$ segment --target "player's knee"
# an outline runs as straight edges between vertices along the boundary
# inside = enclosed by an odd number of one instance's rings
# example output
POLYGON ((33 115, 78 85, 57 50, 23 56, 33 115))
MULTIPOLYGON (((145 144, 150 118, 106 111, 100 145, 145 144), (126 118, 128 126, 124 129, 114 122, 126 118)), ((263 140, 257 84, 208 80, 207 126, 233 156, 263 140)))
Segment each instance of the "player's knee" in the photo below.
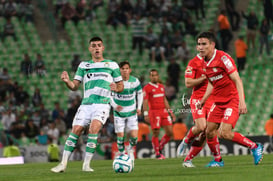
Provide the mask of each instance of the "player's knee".
POLYGON ((232 138, 231 132, 229 131, 221 130, 219 136, 219 137, 227 140, 231 140, 232 138))

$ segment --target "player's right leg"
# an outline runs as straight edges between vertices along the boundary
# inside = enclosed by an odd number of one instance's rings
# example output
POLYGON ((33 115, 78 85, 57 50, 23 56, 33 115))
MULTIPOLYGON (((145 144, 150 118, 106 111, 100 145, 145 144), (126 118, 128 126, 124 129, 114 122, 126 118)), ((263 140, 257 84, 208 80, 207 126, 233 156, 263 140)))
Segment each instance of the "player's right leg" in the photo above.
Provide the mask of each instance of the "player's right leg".
POLYGON ((120 154, 124 154, 125 152, 124 138, 125 122, 126 118, 118 117, 119 116, 114 116, 114 121, 115 119, 114 124, 115 132, 117 135, 117 145, 119 153, 120 154))
POLYGON ((195 167, 192 163, 192 159, 198 155, 201 150, 202 150, 206 140, 205 132, 201 132, 203 133, 200 133, 198 139, 197 139, 193 142, 189 151, 182 164, 183 167, 195 167))
POLYGON ((214 160, 210 162, 207 166, 208 167, 213 167, 220 166, 220 167, 224 166, 220 152, 220 148, 219 141, 217 135, 217 130, 219 126, 219 123, 211 122, 207 122, 207 127, 206 131, 207 143, 214 157, 214 160))
POLYGON ((55 167, 52 168, 51 171, 57 173, 64 172, 66 169, 69 158, 75 147, 77 143, 79 136, 82 132, 84 128, 84 127, 77 125, 76 125, 72 127, 72 131, 69 135, 65 143, 62 159, 61 163, 55 167))

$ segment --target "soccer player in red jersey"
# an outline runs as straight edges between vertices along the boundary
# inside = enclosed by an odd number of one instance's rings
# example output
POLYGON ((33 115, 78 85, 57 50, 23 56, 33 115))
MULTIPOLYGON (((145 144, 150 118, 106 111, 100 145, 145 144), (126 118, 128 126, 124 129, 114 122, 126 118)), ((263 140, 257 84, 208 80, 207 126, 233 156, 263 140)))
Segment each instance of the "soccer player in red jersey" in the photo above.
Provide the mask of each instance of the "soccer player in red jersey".
POLYGON ((183 140, 180 144, 177 149, 177 156, 182 156, 186 148, 191 145, 190 150, 184 160, 182 165, 185 167, 196 167, 192 163, 192 159, 201 151, 204 145, 206 139, 205 135, 206 123, 206 119, 213 101, 211 96, 206 102, 206 103, 202 109, 198 110, 195 103, 200 102, 205 92, 207 87, 208 81, 205 75, 203 68, 204 61, 200 55, 196 55, 193 59, 189 61, 188 65, 185 72, 185 83, 187 88, 193 88, 191 97, 190 102, 191 110, 195 125, 191 128, 183 140), (198 139, 194 138, 198 137, 198 139))
POLYGON ((146 122, 150 123, 152 130, 152 143, 156 156, 157 159, 165 159, 165 158, 161 152, 161 151, 166 143, 171 139, 173 135, 172 126, 172 119, 174 122, 176 118, 174 114, 170 108, 169 104, 165 96, 164 86, 160 83, 159 82, 159 78, 158 71, 154 69, 153 68, 150 72, 150 82, 143 88, 144 96, 143 106, 144 114, 144 118, 146 122), (163 127, 165 131, 165 135, 162 137, 160 143, 158 138, 161 126, 162 127, 163 127), (149 110, 148 112, 148 108, 149 106, 149 110))
POLYGON ((205 73, 209 81, 206 92, 200 102, 196 105, 199 109, 203 106, 210 94, 212 94, 214 103, 211 108, 207 121, 206 135, 207 139, 207 143, 215 158, 206 167, 215 167, 224 166, 224 162, 222 161, 221 156, 217 155, 219 151, 219 144, 217 140, 217 128, 219 131, 219 137, 229 140, 251 149, 254 159, 254 164, 258 165, 261 161, 263 157, 263 145, 252 141, 239 133, 233 131, 240 114, 247 114, 247 108, 245 102, 243 85, 233 59, 226 52, 215 49, 215 42, 216 40, 214 34, 210 32, 204 32, 197 36, 197 48, 200 56, 204 58, 204 67, 205 73))

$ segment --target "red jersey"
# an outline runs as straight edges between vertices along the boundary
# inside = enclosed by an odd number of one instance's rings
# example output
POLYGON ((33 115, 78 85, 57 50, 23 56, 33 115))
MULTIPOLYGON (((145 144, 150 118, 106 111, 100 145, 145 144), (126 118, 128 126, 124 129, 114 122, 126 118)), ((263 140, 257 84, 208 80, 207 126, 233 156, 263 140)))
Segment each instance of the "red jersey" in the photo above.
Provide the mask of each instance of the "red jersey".
POLYGON ((165 108, 164 100, 165 94, 165 90, 163 85, 159 83, 155 84, 154 84, 150 82, 148 84, 144 86, 143 90, 144 94, 144 100, 148 100, 149 108, 150 110, 163 109, 165 108))
MULTIPOLYGON (((205 75, 205 73, 203 69, 204 61, 199 55, 196 55, 193 59, 189 61, 188 65, 186 68, 185 74, 185 78, 189 78, 196 79, 202 76, 203 75, 205 75)), ((193 87, 191 98, 198 99, 203 97, 203 96, 206 91, 207 86, 208 82, 208 80, 207 79, 202 82, 202 83, 198 85, 193 87)))
POLYGON ((206 75, 212 84, 213 86, 213 91, 212 93, 214 97, 214 102, 217 103, 221 103, 230 101, 232 99, 239 99, 239 97, 235 83, 230 79, 229 75, 237 70, 236 66, 233 59, 226 53, 222 51, 218 50, 215 49, 212 58, 207 62, 204 61, 204 66, 206 75))

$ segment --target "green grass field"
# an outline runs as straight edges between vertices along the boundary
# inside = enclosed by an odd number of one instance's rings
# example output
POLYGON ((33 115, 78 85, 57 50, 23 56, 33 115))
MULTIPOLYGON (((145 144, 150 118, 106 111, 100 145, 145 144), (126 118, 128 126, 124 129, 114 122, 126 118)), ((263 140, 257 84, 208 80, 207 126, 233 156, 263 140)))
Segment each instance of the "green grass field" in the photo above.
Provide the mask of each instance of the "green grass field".
POLYGON ((225 166, 222 168, 207 168, 203 167, 212 159, 209 157, 198 157, 193 161, 197 168, 183 168, 181 164, 183 158, 179 158, 162 160, 147 159, 135 160, 135 167, 132 173, 126 174, 116 174, 112 169, 112 160, 94 160, 91 165, 95 172, 91 173, 82 172, 81 170, 82 162, 69 162, 66 172, 57 174, 50 172, 50 168, 56 165, 58 163, 32 163, 21 165, 0 166, 0 181, 30 181, 34 180, 37 181, 44 180, 81 181, 87 180, 98 181, 105 181, 109 180, 114 181, 132 180, 133 181, 160 181, 164 180, 169 181, 187 181, 191 180, 198 181, 258 181, 273 181, 273 154, 269 154, 264 156, 262 163, 258 166, 254 166, 252 156, 224 156, 225 166))

